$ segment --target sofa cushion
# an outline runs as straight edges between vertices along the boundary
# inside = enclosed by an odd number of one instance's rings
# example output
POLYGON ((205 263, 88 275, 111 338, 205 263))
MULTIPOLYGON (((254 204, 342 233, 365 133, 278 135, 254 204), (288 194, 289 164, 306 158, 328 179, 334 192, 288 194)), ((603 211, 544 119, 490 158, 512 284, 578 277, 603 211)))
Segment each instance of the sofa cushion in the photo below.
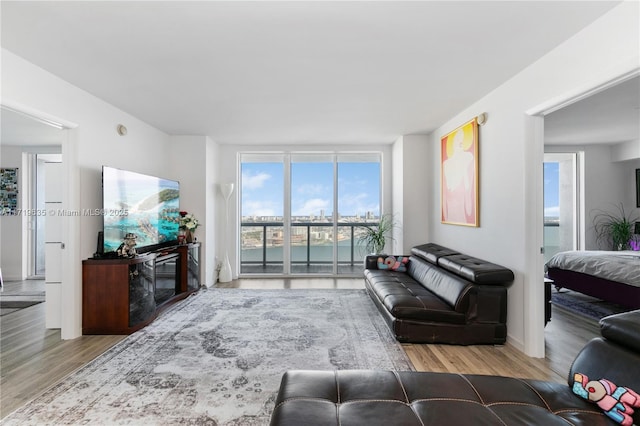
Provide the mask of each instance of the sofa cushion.
POLYGON ((435 425, 492 425, 496 424, 509 425, 606 425, 610 423, 598 408, 574 395, 566 385, 555 383, 504 377, 427 372, 400 372, 365 370, 345 370, 341 371, 289 371, 283 376, 271 422, 271 426, 304 425, 435 425))
POLYGON ((395 318, 435 322, 443 322, 453 324, 464 324, 466 320, 464 313, 455 311, 452 306, 445 301, 426 289, 419 283, 405 273, 373 270, 367 270, 365 274, 367 279, 367 288, 375 293, 375 296, 395 318))
POLYGON ((468 307, 470 292, 472 288, 472 284, 468 281, 427 262, 410 258, 407 273, 428 290, 447 302, 457 312, 465 312, 468 307))
POLYGON ((421 244, 423 245, 416 246, 411 249, 411 254, 415 256, 423 259, 435 265, 440 257, 447 256, 454 254, 458 254, 459 252, 450 249, 433 243, 421 244))
POLYGON ((504 285, 514 280, 514 275, 512 271, 502 266, 479 259, 463 254, 455 254, 448 256, 438 258, 438 265, 447 270, 461 276, 474 283, 488 285, 504 285))

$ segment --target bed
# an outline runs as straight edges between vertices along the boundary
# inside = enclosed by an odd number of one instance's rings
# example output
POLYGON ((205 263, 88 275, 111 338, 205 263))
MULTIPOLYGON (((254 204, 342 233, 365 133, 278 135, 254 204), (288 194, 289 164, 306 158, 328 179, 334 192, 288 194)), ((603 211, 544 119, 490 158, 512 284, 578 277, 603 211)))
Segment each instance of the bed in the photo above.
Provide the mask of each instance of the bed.
POLYGON ((576 291, 602 300, 619 304, 634 309, 640 308, 640 252, 636 251, 565 251, 554 255, 545 265, 547 276, 552 279, 557 289, 564 288, 576 291))

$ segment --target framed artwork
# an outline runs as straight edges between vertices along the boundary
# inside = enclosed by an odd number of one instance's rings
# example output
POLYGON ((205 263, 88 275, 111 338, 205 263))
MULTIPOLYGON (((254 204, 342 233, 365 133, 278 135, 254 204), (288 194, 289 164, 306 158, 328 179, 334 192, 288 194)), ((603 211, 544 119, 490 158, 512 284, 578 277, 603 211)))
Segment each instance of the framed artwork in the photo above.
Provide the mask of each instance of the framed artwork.
POLYGON ((479 226, 478 164, 479 150, 478 127, 477 117, 441 137, 441 223, 477 227, 479 226))
POLYGON ((18 168, 0 168, 0 209, 1 215, 15 215, 17 210, 18 190, 18 168))
POLYGON ((640 207, 640 169, 636 169, 636 205, 639 209, 640 207))

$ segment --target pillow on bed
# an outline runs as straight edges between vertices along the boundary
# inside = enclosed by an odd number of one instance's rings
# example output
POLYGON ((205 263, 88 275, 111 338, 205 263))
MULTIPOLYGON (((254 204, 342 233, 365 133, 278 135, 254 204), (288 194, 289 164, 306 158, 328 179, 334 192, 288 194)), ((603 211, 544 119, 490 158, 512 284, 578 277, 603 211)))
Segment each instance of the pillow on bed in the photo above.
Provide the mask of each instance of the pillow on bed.
POLYGON ((640 408, 640 395, 628 388, 616 385, 607 379, 591 380, 585 375, 576 372, 572 389, 575 394, 589 401, 597 404, 609 418, 624 426, 633 426, 633 420, 632 415, 634 412, 633 407, 640 408))
POLYGON ((378 258, 377 263, 378 269, 383 270, 391 270, 401 272, 406 272, 406 265, 410 259, 406 256, 397 256, 399 257, 392 256, 382 257, 382 256, 378 258))

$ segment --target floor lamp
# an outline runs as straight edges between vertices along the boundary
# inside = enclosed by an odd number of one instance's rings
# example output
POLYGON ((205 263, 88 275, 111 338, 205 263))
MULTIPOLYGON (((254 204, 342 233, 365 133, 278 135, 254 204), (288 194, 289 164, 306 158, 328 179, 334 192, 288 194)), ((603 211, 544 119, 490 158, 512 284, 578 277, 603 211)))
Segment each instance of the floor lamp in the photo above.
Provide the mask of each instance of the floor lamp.
POLYGON ((234 183, 227 183, 225 184, 220 184, 220 190, 225 200, 225 214, 224 235, 224 239, 223 243, 225 252, 224 257, 218 278, 220 282, 230 282, 232 279, 232 273, 228 253, 228 237, 229 219, 228 208, 229 200, 234 188, 234 183))

